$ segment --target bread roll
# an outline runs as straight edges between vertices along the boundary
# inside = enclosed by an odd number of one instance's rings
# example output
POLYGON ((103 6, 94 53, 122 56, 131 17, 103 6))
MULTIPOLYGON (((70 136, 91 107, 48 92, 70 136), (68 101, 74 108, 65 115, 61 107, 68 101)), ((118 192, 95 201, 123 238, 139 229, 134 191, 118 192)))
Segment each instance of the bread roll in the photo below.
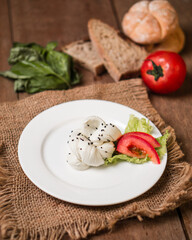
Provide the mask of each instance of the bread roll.
POLYGON ((163 42, 154 45, 151 52, 157 51, 160 50, 170 51, 178 53, 183 49, 185 42, 185 37, 184 33, 180 27, 177 27, 175 31, 168 36, 163 42))
POLYGON ((133 5, 125 15, 122 22, 122 27, 125 34, 134 41, 140 44, 149 44, 161 42, 163 40, 170 34, 175 30, 178 25, 178 18, 177 14, 175 10, 168 1, 164 0, 156 0, 152 1, 141 1, 133 5))

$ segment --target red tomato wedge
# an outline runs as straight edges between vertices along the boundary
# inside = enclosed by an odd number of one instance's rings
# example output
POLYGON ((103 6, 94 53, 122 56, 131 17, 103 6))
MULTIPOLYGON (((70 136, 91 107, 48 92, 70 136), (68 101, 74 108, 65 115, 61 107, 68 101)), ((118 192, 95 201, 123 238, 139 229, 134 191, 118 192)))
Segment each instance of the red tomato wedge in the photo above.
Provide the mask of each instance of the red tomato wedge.
POLYGON ((142 138, 148 142, 155 148, 161 147, 160 146, 160 145, 158 141, 151 135, 143 132, 128 132, 130 133, 126 133, 121 137, 126 136, 131 136, 129 135, 137 136, 142 138))
POLYGON ((160 159, 156 151, 152 145, 144 139, 138 136, 130 135, 126 135, 126 134, 122 136, 119 141, 118 141, 116 150, 120 153, 125 154, 131 157, 144 158, 146 155, 147 154, 150 158, 152 162, 156 164, 160 164, 160 159))

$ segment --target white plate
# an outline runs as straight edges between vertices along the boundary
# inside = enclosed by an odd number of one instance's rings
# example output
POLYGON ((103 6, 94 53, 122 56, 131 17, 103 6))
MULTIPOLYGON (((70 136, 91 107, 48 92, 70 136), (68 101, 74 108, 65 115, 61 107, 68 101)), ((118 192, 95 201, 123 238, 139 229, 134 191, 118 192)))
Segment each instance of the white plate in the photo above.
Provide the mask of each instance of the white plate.
MULTIPOLYGON (((122 162, 114 166, 103 166, 96 168, 90 168, 84 171, 79 171, 72 168, 66 161, 66 155, 68 152, 68 146, 67 141, 71 130, 78 128, 84 121, 87 117, 95 115, 101 117, 104 121, 114 123, 123 133, 131 113, 140 118, 144 116, 136 111, 123 105, 107 101, 95 100, 80 100, 65 103, 55 106, 41 113, 31 120, 22 133, 19 141, 18 150, 19 160, 23 170, 30 180, 38 187, 45 192, 59 199, 77 204, 94 206, 98 206, 115 204, 130 200, 142 194, 151 188, 159 179, 163 173, 167 162, 167 153, 163 158, 160 165, 153 164, 151 161, 140 165, 122 162)), ((161 136, 159 131, 152 122, 154 129, 152 134, 155 138, 161 136)))

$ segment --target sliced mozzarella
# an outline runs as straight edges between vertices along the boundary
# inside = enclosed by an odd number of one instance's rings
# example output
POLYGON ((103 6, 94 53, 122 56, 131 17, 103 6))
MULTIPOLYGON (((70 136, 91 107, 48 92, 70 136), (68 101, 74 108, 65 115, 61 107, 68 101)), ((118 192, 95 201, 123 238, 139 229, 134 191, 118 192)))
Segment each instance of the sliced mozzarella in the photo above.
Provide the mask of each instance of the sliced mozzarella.
POLYGON ((121 135, 122 135, 120 131, 115 125, 111 124, 103 124, 105 125, 100 125, 100 127, 94 132, 90 138, 90 140, 96 144, 97 146, 102 144, 104 142, 108 142, 117 140, 121 135))
POLYGON ((91 137, 94 132, 98 129, 100 125, 101 125, 106 123, 100 118, 96 116, 92 116, 88 118, 83 125, 82 134, 88 138, 91 137))
POLYGON ((103 159, 110 158, 115 150, 115 146, 114 146, 113 142, 108 142, 106 143, 105 143, 97 147, 97 148, 101 155, 103 159))
POLYGON ((82 143, 81 144, 81 148, 80 153, 81 161, 90 166, 92 166, 96 167, 101 165, 104 164, 104 161, 96 146, 92 145, 94 144, 89 145, 84 142, 82 143))
POLYGON ((71 153, 70 152, 67 158, 67 162, 74 168, 78 170, 85 170, 89 168, 89 166, 84 163, 77 158, 75 154, 71 153))

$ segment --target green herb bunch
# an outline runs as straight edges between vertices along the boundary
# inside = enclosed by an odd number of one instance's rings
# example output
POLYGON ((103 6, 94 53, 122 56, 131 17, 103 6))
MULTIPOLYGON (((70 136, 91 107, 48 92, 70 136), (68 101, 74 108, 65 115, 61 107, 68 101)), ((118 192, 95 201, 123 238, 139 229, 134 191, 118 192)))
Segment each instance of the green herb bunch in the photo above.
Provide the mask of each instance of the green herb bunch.
POLYGON ((13 46, 10 51, 10 55, 8 61, 11 66, 10 70, 4 72, 0 72, 0 75, 14 80, 14 90, 17 92, 25 91, 28 93, 34 93, 46 90, 56 90, 67 89, 80 82, 80 78, 73 65, 73 59, 68 55, 62 52, 54 50, 58 44, 55 42, 49 42, 45 48, 35 43, 31 43, 25 44, 15 42, 13 46))

